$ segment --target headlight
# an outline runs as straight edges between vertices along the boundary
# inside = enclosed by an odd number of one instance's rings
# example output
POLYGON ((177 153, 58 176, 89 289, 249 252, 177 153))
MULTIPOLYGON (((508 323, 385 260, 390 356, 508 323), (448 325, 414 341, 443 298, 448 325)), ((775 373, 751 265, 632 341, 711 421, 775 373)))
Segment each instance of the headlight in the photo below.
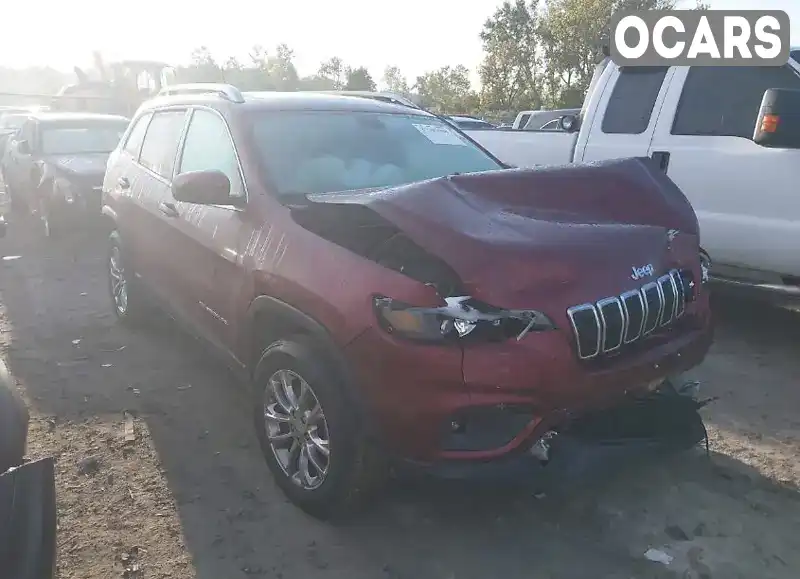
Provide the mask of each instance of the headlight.
POLYGON ((544 313, 533 310, 507 310, 493 307, 479 302, 468 296, 445 298, 446 305, 438 307, 416 307, 402 303, 388 297, 376 296, 373 301, 376 315, 383 329, 389 333, 413 340, 427 342, 437 342, 462 340, 485 341, 500 341, 514 337, 519 340, 532 331, 542 331, 556 329, 553 323, 544 313))
POLYGON ((54 192, 61 197, 68 203, 74 203, 76 195, 72 185, 67 179, 60 177, 55 179, 54 184, 54 192))

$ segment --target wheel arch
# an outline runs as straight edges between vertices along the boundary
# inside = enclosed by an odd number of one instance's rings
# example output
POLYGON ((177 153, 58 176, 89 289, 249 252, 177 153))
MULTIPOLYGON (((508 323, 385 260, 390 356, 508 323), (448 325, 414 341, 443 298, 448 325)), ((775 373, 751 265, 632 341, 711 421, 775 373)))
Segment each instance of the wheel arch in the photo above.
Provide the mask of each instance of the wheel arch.
POLYGON ((312 340, 319 352, 339 373, 343 380, 343 386, 349 399, 354 405, 370 432, 375 432, 363 395, 358 386, 357 377, 352 370, 341 348, 324 325, 307 313, 279 299, 261 294, 252 301, 247 311, 245 332, 246 340, 244 351, 247 358, 248 373, 251 377, 264 349, 278 339, 299 336, 312 340))

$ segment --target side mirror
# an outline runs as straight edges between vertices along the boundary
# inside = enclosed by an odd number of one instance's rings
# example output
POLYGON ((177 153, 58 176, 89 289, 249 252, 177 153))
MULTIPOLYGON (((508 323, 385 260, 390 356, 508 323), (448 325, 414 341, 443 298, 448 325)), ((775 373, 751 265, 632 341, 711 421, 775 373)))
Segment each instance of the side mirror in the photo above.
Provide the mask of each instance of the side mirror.
POLYGON ((224 173, 214 170, 194 171, 183 173, 175 177, 172 184, 172 195, 177 201, 209 205, 227 205, 233 203, 230 194, 230 181, 224 173))
POLYGON ((577 130, 579 124, 577 116, 573 115, 565 115, 559 118, 559 125, 561 129, 566 132, 573 132, 577 130))
POLYGON ((753 139, 755 143, 764 147, 775 148, 800 149, 800 90, 786 89, 768 89, 765 93, 762 101, 754 132, 753 139))
POLYGON ((17 150, 20 154, 27 155, 31 154, 31 150, 30 145, 28 141, 24 139, 17 141, 17 150))

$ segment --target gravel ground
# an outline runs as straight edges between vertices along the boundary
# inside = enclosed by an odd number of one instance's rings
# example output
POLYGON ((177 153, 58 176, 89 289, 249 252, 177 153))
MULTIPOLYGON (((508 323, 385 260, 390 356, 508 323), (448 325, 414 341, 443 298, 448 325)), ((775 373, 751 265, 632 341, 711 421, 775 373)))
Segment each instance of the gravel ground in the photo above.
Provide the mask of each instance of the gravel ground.
POLYGON ((0 351, 33 412, 28 451, 32 457, 56 455, 59 515, 59 571, 62 578, 343 578, 485 579, 491 577, 552 579, 711 578, 797 578, 800 574, 800 387, 800 315, 737 301, 716 301, 717 341, 705 364, 695 372, 706 394, 721 397, 704 411, 711 429, 711 461, 700 451, 637 467, 591 489, 559 501, 518 493, 394 486, 371 512, 346 525, 333 526, 310 519, 287 502, 272 482, 250 429, 245 392, 199 345, 165 322, 147 332, 134 332, 116 325, 106 293, 103 240, 75 239, 53 245, 37 238, 33 226, 19 223, 0 244, 0 351), (673 557, 668 565, 647 560, 643 554, 652 547, 673 557))

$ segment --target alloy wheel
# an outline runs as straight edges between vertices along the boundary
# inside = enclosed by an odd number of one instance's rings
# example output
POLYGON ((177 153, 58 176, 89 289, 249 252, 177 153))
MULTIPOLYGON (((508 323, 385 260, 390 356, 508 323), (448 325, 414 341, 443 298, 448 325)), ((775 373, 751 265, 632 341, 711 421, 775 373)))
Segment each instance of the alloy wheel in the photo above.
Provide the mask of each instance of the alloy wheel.
POLYGON ((328 427, 321 404, 311 386, 298 374, 289 370, 283 369, 277 371, 269 378, 264 394, 264 416, 266 435, 273 453, 282 470, 293 483, 306 490, 316 489, 323 483, 329 471, 330 463, 330 449, 328 427))
POLYGON ((127 312, 128 302, 127 282, 121 256, 121 252, 119 246, 115 245, 111 248, 109 259, 109 270, 111 290, 112 296, 116 310, 119 315, 123 315, 127 312))

